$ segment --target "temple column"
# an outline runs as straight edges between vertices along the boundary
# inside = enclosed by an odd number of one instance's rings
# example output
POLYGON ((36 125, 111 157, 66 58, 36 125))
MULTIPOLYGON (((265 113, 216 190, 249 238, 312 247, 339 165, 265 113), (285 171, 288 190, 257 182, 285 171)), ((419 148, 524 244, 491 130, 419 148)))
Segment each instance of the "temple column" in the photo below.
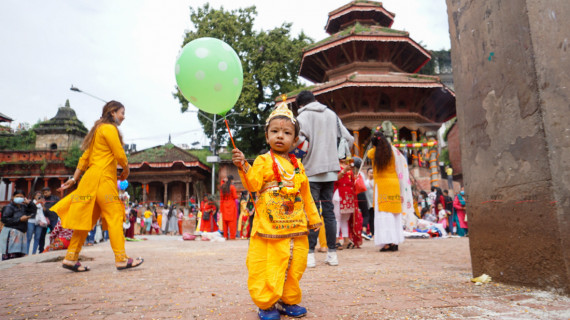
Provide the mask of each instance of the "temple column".
POLYGON ((189 187, 190 183, 188 181, 184 184, 186 185, 185 200, 186 206, 189 206, 189 198, 190 200, 189 187))
MULTIPOLYGON (((58 179, 60 182, 60 186, 63 185, 66 179, 67 178, 59 177, 58 179)), ((65 195, 66 193, 65 189, 64 191, 61 192, 62 195, 65 195)))
MULTIPOLYGON (((430 180, 430 185, 435 187, 439 187, 439 181, 441 178, 439 172, 438 164, 437 149, 436 147, 431 147, 428 152, 429 158, 430 180)), ((435 137, 436 133, 432 131, 425 134, 429 137, 428 141, 435 141, 435 137)))
POLYGON ((46 178, 45 176, 44 181, 44 188, 47 187, 48 187, 49 182, 49 178, 46 178))
POLYGON ((568 98, 570 94, 570 61, 568 57, 567 42, 570 20, 565 18, 570 14, 569 2, 533 0, 519 1, 491 1, 447 0, 454 81, 457 100, 457 114, 466 197, 472 270, 474 275, 489 274, 494 281, 502 281, 570 292, 570 154, 568 98))
POLYGON ((16 183, 17 179, 9 179, 11 183, 10 182, 11 189, 11 193, 13 193, 15 191, 16 187, 16 183))
POLYGON ((32 180, 34 180, 30 178, 26 178, 27 184, 27 195, 28 195, 32 192, 31 188, 32 184, 32 180))
POLYGON ((168 201, 168 182, 164 182, 164 200, 163 202, 165 205, 168 201))
POLYGON ((142 185, 142 201, 145 205, 146 204, 147 198, 147 185, 148 184, 144 183, 142 185))

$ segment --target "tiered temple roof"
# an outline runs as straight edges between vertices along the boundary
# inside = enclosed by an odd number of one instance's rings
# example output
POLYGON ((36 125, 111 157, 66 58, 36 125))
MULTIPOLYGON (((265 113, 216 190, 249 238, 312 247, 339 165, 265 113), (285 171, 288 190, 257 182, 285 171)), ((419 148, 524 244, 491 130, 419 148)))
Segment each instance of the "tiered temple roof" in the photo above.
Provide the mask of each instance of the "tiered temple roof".
POLYGON ((65 106, 59 108, 57 113, 54 117, 49 120, 40 123, 34 130, 38 134, 51 134, 55 133, 66 134, 72 134, 80 136, 85 136, 88 131, 81 121, 77 117, 75 111, 70 107, 69 100, 66 100, 65 106))

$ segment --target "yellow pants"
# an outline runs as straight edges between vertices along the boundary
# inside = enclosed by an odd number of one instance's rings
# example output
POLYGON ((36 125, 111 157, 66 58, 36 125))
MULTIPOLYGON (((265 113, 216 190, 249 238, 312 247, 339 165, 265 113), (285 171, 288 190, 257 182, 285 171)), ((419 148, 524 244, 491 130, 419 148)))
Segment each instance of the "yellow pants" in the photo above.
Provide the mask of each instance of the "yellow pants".
POLYGON ((269 239, 261 238, 256 235, 250 238, 249 248, 246 262, 248 269, 248 288, 253 301, 260 309, 268 309, 281 299, 285 304, 299 304, 302 299, 302 293, 299 283, 306 268, 307 258, 309 248, 307 236, 293 238, 277 239, 269 239))
POLYGON ((326 232, 324 226, 322 226, 319 231, 319 234, 318 239, 320 248, 329 248, 327 247, 326 236, 326 232))
MULTIPOLYGON (((97 194, 96 206, 99 206, 102 218, 106 224, 112 249, 114 253, 116 262, 122 262, 127 261, 128 258, 125 251, 125 240, 123 231, 124 209, 122 204, 105 195, 103 189, 100 189, 97 194)), ((75 261, 77 260, 82 247, 88 235, 89 231, 81 230, 74 230, 65 258, 66 260, 75 261)), ((93 217, 93 224, 100 218, 98 217, 93 217)))

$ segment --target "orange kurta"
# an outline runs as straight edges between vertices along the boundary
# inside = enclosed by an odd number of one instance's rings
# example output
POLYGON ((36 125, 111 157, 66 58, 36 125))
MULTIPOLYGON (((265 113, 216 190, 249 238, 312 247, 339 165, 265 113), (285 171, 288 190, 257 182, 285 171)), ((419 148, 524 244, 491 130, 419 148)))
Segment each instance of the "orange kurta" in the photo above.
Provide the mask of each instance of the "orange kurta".
MULTIPOLYGON (((85 150, 77 165, 78 170, 84 171, 84 175, 79 182, 77 189, 65 197, 50 209, 57 213, 61 220, 63 228, 90 231, 101 215, 101 205, 105 206, 106 211, 124 215, 124 206, 119 198, 117 184, 117 162, 123 168, 127 167, 128 163, 124 150, 120 142, 117 128, 111 124, 101 124, 96 131, 89 149, 85 150)), ((104 230, 109 221, 104 220, 104 230)))

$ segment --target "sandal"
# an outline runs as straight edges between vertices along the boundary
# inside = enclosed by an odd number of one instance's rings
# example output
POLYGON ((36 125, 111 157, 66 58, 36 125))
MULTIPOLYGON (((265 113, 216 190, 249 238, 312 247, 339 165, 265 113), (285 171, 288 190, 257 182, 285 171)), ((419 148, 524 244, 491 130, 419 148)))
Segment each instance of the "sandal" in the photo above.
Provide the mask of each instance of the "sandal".
POLYGON ((398 251, 398 245, 394 244, 391 244, 389 250, 392 251, 398 251))
POLYGON ((387 245, 385 246, 378 251, 382 252, 391 251, 391 246, 389 245, 387 245))
POLYGON ((62 264, 62 267, 66 269, 70 270, 74 272, 85 272, 90 271, 90 268, 86 266, 82 266, 80 262, 77 262, 75 265, 71 266, 66 264, 62 264), (82 267, 84 268, 82 269, 78 269, 82 267))
POLYGON ((343 246, 339 243, 336 243, 336 249, 339 250, 343 250, 343 246))
POLYGON ((133 265, 134 260, 132 258, 128 258, 126 266, 120 267, 116 267, 118 271, 119 270, 123 270, 140 266, 144 261, 144 259, 140 257, 139 257, 136 259, 140 261, 140 263, 133 265))

